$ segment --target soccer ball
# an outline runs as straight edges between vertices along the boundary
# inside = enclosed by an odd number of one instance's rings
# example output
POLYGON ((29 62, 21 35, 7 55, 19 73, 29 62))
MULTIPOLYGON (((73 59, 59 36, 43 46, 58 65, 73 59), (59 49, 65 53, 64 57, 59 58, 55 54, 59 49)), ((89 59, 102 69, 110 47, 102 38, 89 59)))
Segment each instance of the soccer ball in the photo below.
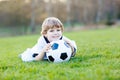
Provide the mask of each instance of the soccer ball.
POLYGON ((52 45, 50 50, 46 53, 47 57, 48 60, 52 62, 62 62, 69 61, 71 57, 72 52, 70 47, 65 41, 61 40, 56 40, 58 41, 54 41, 50 43, 52 45))

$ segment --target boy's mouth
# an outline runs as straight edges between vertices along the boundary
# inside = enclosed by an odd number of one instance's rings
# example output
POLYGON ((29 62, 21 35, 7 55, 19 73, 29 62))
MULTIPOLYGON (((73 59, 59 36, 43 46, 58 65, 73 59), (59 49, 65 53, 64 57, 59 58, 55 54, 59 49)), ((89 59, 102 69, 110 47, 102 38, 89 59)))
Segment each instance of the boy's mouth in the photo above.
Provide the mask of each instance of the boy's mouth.
POLYGON ((52 36, 52 38, 59 38, 59 36, 52 36))

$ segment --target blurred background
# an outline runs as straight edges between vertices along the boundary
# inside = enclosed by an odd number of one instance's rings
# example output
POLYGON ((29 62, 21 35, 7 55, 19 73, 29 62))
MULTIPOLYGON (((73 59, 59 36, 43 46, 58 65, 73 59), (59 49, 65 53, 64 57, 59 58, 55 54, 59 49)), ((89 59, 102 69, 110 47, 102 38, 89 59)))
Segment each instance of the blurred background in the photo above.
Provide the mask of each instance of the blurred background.
POLYGON ((75 31, 93 29, 104 29, 110 27, 120 27, 120 0, 0 0, 0 37, 11 36, 25 35, 32 34, 40 34, 41 25, 44 19, 51 16, 57 17, 61 20, 65 27, 65 31, 75 31))

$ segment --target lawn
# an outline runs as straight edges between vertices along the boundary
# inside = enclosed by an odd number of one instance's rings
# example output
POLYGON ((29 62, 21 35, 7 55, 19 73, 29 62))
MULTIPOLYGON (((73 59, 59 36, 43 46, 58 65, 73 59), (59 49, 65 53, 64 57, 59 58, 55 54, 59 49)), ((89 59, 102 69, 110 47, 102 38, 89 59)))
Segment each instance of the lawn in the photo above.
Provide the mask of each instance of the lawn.
POLYGON ((97 30, 82 31, 76 32, 64 33, 64 35, 70 38, 75 40, 78 48, 76 56, 69 61, 70 62, 58 63, 52 63, 47 61, 31 62, 22 62, 20 58, 18 58, 18 55, 26 49, 26 48, 31 47, 36 43, 39 36, 40 35, 32 35, 24 36, 12 37, 0 38, 0 80, 120 80, 120 28, 109 28, 111 29, 97 30))

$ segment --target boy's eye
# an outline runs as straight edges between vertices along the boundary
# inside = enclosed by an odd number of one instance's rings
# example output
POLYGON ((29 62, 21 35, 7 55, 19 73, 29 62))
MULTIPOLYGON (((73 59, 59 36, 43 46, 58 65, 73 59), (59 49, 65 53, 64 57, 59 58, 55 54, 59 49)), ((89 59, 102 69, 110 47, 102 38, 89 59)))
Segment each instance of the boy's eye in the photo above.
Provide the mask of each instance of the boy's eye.
POLYGON ((53 32, 55 30, 50 30, 50 32, 53 32))
POLYGON ((61 31, 59 28, 57 31, 61 31))

